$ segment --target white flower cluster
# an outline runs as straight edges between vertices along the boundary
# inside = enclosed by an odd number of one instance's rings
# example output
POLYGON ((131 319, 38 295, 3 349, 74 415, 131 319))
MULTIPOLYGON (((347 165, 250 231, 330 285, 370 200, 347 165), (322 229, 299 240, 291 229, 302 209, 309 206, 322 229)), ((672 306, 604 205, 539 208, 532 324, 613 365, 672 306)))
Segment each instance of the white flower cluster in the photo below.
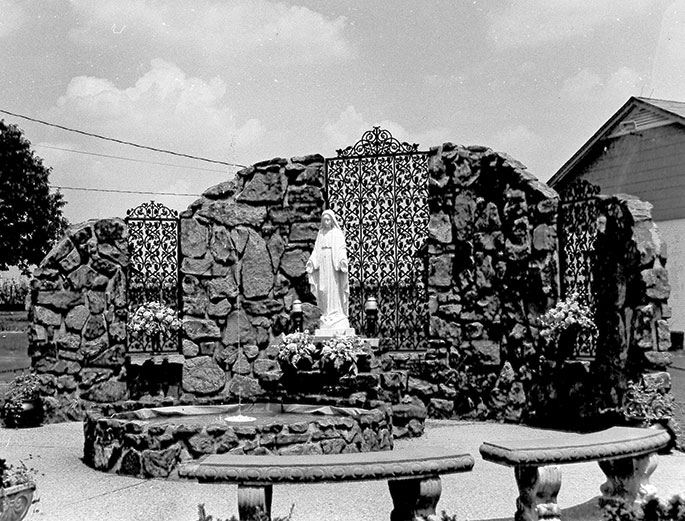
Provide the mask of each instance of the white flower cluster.
POLYGON ((316 347, 313 342, 311 336, 307 330, 303 332, 296 332, 284 336, 282 341, 279 345, 279 349, 277 359, 281 362, 289 364, 293 366, 297 366, 301 359, 306 359, 313 364, 313 359, 316 352, 316 347))
POLYGON ((172 309, 159 302, 153 301, 139 306, 129 320, 128 326, 133 332, 138 334, 153 335, 162 332, 176 331, 180 329, 182 325, 182 321, 177 316, 176 312, 172 309))
POLYGON ((575 326, 579 331, 595 333, 596 329, 592 316, 591 310, 586 306, 578 302, 578 294, 573 294, 566 299, 559 301, 556 305, 539 318, 541 326, 540 331, 541 336, 549 340, 558 338, 561 333, 575 326))

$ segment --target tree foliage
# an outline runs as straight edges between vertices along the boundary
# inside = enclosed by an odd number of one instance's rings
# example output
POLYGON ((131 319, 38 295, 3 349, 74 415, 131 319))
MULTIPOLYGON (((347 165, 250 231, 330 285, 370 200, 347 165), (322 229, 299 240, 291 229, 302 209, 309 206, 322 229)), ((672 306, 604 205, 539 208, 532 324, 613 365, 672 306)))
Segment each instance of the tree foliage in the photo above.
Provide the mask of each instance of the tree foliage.
POLYGON ((0 271, 12 266, 18 266, 26 273, 30 264, 38 264, 49 251, 55 241, 61 237, 68 224, 61 211, 65 203, 60 192, 50 193, 49 178, 51 169, 43 165, 42 159, 34 154, 30 143, 16 125, 0 120, 0 271))

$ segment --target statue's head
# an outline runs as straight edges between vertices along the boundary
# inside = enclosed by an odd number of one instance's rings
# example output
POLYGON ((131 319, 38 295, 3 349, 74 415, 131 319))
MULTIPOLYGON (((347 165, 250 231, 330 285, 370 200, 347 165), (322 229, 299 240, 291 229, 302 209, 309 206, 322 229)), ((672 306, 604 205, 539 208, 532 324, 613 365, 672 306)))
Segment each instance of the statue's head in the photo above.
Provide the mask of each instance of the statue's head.
POLYGON ((323 231, 327 231, 333 228, 340 228, 335 213, 331 210, 326 210, 322 213, 321 222, 321 228, 323 231))

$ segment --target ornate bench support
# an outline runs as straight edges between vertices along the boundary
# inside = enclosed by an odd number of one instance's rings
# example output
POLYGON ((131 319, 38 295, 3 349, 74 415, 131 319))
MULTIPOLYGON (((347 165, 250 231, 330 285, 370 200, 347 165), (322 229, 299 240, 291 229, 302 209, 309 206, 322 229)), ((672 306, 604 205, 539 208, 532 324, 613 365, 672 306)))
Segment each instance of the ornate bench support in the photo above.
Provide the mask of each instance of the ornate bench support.
POLYGON ((649 479, 657 467, 658 457, 656 453, 646 455, 610 460, 603 460, 598 462, 600 467, 608 479, 600 488, 604 500, 619 499, 625 500, 630 505, 642 502, 644 497, 650 490, 649 479))
POLYGON ((238 484, 238 505, 239 519, 242 521, 250 521, 258 519, 260 512, 267 515, 269 520, 271 515, 272 491, 272 485, 242 484, 238 484))
POLYGON ((515 521, 536 521, 540 519, 559 521, 560 517, 560 511, 557 501, 557 496, 561 487, 561 469, 557 466, 515 466, 515 475, 520 494, 516 501, 517 509, 515 516, 515 521))
POLYGON ((391 521, 412 521, 419 516, 427 517, 436 514, 436 507, 440 498, 442 490, 441 481, 439 476, 430 476, 421 478, 395 479, 389 479, 388 484, 394 507, 390 517, 391 521))

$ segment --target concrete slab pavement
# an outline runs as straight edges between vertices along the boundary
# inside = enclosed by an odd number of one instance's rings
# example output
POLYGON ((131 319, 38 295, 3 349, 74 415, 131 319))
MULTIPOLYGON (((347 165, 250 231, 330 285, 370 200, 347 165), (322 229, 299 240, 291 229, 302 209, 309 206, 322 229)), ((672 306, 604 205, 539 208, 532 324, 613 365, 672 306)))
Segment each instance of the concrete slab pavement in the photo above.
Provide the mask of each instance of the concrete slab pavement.
MULTIPOLYGON (((23 430, 0 429, 0 456, 12 463, 22 460, 39 471, 37 490, 40 500, 27 516, 27 520, 72 521, 92 520, 125 521, 194 521, 198 519, 197 505, 204 502, 208 514, 224 519, 236 513, 237 485, 203 485, 188 481, 146 480, 104 473, 89 468, 82 461, 83 433, 81 423, 64 423, 23 430)), ((477 450, 484 439, 554 438, 560 433, 512 425, 430 420, 423 438, 397 441, 396 450, 416 445, 428 444, 456 446, 474 456, 476 463, 472 473, 442 476, 443 491, 439 507, 463 520, 513 518, 517 492, 512 469, 483 461, 477 450)), ((293 521, 336 521, 389 519, 391 500, 385 481, 308 485, 274 486, 273 511, 274 516, 285 516, 294 503, 293 521)), ((597 495, 604 476, 595 462, 564 466, 559 503, 562 508, 581 507, 597 495)), ((685 454, 678 452, 661 457, 652 481, 663 497, 685 490, 685 454)))

